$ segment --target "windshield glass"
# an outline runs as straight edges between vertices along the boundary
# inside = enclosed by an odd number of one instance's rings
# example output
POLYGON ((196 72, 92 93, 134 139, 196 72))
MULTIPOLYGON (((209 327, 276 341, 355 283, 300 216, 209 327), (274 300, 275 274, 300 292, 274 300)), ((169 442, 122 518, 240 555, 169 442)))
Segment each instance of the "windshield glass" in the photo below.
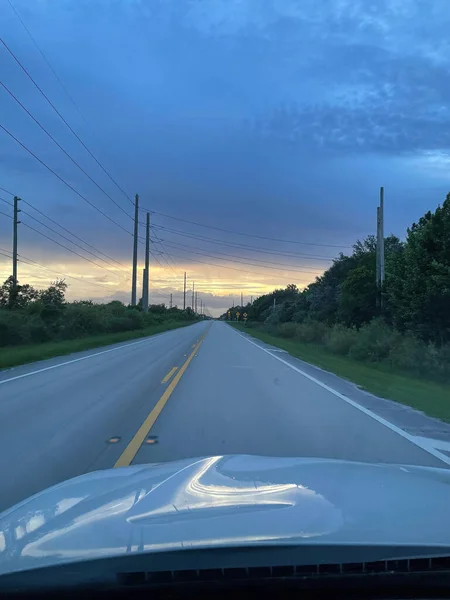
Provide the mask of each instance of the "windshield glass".
POLYGON ((447 478, 450 454, 450 248, 448 35, 450 20, 449 2, 338 0, 61 0, 57 2, 6 0, 0 4, 0 406, 0 572, 22 567, 22 558, 68 560, 123 551, 131 522, 151 536, 136 543, 136 551, 171 548, 175 543, 208 544, 313 539, 356 542, 363 533, 348 532, 345 516, 366 508, 350 522, 386 524, 365 530, 366 542, 448 543, 444 507, 450 500, 447 478), (207 524, 214 514, 225 520, 208 534, 187 524, 194 513, 207 524), (78 541, 96 528, 111 533, 91 546, 78 541), (407 513, 427 531, 406 526, 407 513), (300 506, 307 514, 283 520, 300 506), (267 512, 267 523, 256 520, 259 509, 267 512), (399 524, 390 539, 387 522, 399 524))

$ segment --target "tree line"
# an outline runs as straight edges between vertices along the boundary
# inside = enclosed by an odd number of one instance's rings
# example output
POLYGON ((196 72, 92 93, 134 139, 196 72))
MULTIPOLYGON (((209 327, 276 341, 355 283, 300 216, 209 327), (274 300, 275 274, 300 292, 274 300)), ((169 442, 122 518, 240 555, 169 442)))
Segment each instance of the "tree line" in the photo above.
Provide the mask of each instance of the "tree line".
POLYGON ((247 306, 230 308, 221 318, 236 320, 236 312, 247 313, 249 327, 261 325, 276 334, 324 344, 331 350, 357 359, 389 362, 397 367, 450 378, 450 193, 434 212, 429 211, 409 227, 404 241, 393 235, 385 238, 385 283, 381 291, 376 284, 376 237, 371 235, 355 243, 351 255, 340 254, 323 274, 301 291, 293 284, 260 297, 247 306))
POLYGON ((68 287, 64 280, 56 280, 47 289, 39 290, 28 284, 14 284, 13 278, 9 277, 0 288, 0 346, 43 343, 42 342, 72 339, 106 333, 115 333, 143 329, 170 321, 193 321, 198 319, 191 309, 181 310, 176 307, 166 308, 164 304, 150 305, 148 313, 144 313, 140 306, 134 307, 115 300, 108 303, 95 303, 90 300, 67 302, 65 296, 68 287))

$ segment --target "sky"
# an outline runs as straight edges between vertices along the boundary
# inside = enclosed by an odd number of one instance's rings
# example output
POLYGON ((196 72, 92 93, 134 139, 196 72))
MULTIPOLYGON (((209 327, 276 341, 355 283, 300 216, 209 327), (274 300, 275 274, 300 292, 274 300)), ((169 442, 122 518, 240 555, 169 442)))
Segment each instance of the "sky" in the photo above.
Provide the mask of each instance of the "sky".
POLYGON ((352 243, 375 231, 379 188, 385 187, 385 232, 404 237, 407 227, 426 211, 435 209, 449 191, 450 141, 449 0, 143 0, 0 0, 0 199, 0 278, 11 274, 11 192, 22 198, 19 231, 19 280, 43 288, 58 276, 67 278, 69 299, 130 300, 133 210, 135 193, 140 199, 139 274, 144 266, 145 213, 149 209, 152 229, 150 301, 182 305, 183 275, 186 270, 189 291, 193 281, 204 304, 216 316, 235 303, 291 283, 304 287, 328 267, 339 252, 350 252, 352 243), (30 81, 22 67, 30 74, 43 93, 30 81))

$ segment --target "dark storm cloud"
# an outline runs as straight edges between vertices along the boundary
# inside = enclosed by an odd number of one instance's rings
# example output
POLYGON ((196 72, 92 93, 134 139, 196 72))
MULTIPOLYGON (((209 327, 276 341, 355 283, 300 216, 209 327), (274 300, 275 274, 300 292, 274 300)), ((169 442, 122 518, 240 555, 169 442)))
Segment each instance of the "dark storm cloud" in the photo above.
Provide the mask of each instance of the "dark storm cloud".
MULTIPOLYGON (((6 3, 0 9, 1 34, 61 110, 130 195, 139 190, 143 202, 153 209, 216 225, 279 237, 348 244, 372 230, 378 185, 384 184, 391 195, 387 223, 396 233, 442 199, 449 183, 444 167, 450 142, 448 125, 450 97, 448 28, 450 19, 447 0, 195 0, 58 0, 13 0, 86 120, 88 127, 56 81, 6 3)), ((0 132, 1 154, 0 183, 35 201, 82 235, 124 258, 129 255, 130 241, 0 132)), ((131 222, 56 149, 1 89, 1 120, 65 179, 127 227, 131 222)), ((0 48, 5 81, 58 140, 128 212, 131 206, 92 161, 49 108, 4 49, 0 48)), ((168 234, 164 238, 190 243, 168 234)), ((158 219, 161 224, 174 226, 173 222, 158 219)))

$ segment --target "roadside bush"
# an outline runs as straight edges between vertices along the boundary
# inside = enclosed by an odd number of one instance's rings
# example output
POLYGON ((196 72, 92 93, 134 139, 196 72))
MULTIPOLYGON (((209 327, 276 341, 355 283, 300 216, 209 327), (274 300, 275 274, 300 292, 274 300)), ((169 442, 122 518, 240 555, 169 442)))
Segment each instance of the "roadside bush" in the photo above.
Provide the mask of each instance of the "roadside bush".
POLYGON ((287 338, 292 338, 295 336, 296 332, 296 323, 287 322, 286 323, 282 323, 279 327, 279 333, 280 337, 287 338))
POLYGON ((346 327, 340 324, 336 324, 324 335, 324 344, 327 349, 332 352, 341 355, 348 355, 351 348, 355 343, 359 334, 356 329, 346 327))
POLYGON ((450 347, 448 344, 440 348, 431 343, 425 346, 425 349, 423 365, 423 370, 424 374, 431 374, 441 379, 446 379, 450 378, 450 347))
POLYGON ((403 370, 419 372, 423 372, 425 365, 427 348, 422 342, 410 334, 400 335, 396 340, 394 344, 391 348, 388 356, 386 360, 394 367, 403 370))
POLYGON ((21 330, 21 343, 42 343, 51 340, 51 332, 39 315, 33 315, 23 323, 21 330))
POLYGON ((401 334, 389 328, 382 319, 374 319, 374 320, 360 328, 356 337, 355 342, 350 348, 349 355, 352 359, 374 362, 382 361, 388 358, 391 350, 400 339, 401 334))
POLYGON ((6 309, 0 309, 0 346, 16 345, 23 343, 24 335, 23 337, 24 332, 22 328, 21 315, 18 311, 13 313, 6 309))
POLYGON ((295 338, 301 341, 306 342, 310 342, 321 343, 328 331, 327 324, 317 321, 310 320, 296 325, 295 338))

